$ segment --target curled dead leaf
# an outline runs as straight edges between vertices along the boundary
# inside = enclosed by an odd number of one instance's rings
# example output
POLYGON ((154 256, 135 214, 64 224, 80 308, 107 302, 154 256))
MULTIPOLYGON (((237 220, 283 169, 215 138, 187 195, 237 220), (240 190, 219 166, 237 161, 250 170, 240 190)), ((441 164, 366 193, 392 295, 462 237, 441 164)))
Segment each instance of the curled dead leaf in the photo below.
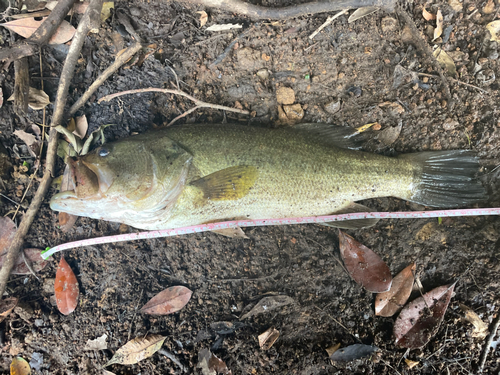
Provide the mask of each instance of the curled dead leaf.
POLYGON ((0 322, 2 322, 13 310, 16 306, 18 302, 18 299, 14 297, 11 297, 0 300, 0 322))
POLYGON ((192 291, 184 286, 174 286, 164 290, 156 295, 141 308, 141 312, 151 315, 164 315, 171 314, 180 310, 188 303, 192 295, 192 291))
POLYGON ((455 76, 456 74, 456 67, 454 62, 449 55, 440 48, 437 48, 433 53, 441 67, 444 68, 447 73, 451 76, 455 76))
POLYGON ((407 301, 412 291, 414 280, 414 272, 416 268, 416 264, 414 263, 409 265, 393 278, 392 286, 389 291, 377 294, 375 298, 375 311, 376 315, 386 317, 392 316, 397 312, 402 309, 404 305, 407 301))
POLYGON ((350 275, 356 282, 367 290, 376 293, 384 292, 390 289, 392 282, 392 278, 389 267, 378 255, 368 248, 360 243, 350 236, 339 230, 340 253, 346 268, 350 275))
POLYGON ((341 344, 339 343, 335 344, 337 345, 333 345, 325 349, 329 357, 330 357, 340 348, 341 344))
POLYGON ((444 19, 441 11, 440 8, 437 12, 436 19, 436 27, 434 31, 434 39, 432 40, 435 40, 441 36, 443 31, 443 23, 444 19))
MULTIPOLYGON (((3 23, 0 25, 5 27, 23 37, 28 38, 34 33, 45 20, 47 17, 42 18, 42 20, 37 20, 33 17, 29 17, 31 18, 26 18, 14 20, 9 22, 3 23)), ((67 21, 63 20, 55 33, 49 41, 48 44, 62 44, 67 42, 72 39, 76 31, 76 29, 67 21)))
POLYGON ((410 359, 405 359, 405 362, 408 368, 411 369, 419 364, 420 362, 409 360, 410 359))
POLYGON ((112 364, 134 364, 145 359, 150 357, 161 348, 166 337, 160 335, 154 334, 146 337, 136 338, 128 342, 123 346, 117 350, 113 357, 104 365, 106 367, 112 364))
POLYGON ((473 324, 474 328, 472 333, 472 337, 484 339, 489 333, 488 329, 488 325, 470 308, 466 305, 460 304, 461 310, 465 312, 465 320, 472 324, 473 324))
POLYGON ((429 21, 437 19, 435 18, 437 17, 426 10, 425 5, 423 8, 422 14, 425 20, 429 21))
POLYGON ((226 375, 231 375, 232 371, 228 369, 228 368, 224 361, 223 361, 213 354, 210 350, 205 348, 200 351, 198 355, 198 363, 197 367, 200 368, 203 375, 219 375, 217 374, 226 375))
POLYGON ((259 345, 262 350, 266 350, 270 349, 279 337, 280 334, 278 330, 273 327, 272 327, 267 330, 258 336, 259 345))
POLYGON ((291 297, 284 295, 279 295, 277 296, 271 296, 262 298, 250 311, 242 316, 241 320, 247 319, 247 318, 267 312, 273 311, 281 307, 294 303, 294 301, 291 297))
POLYGON ((208 14, 204 11, 198 11, 195 13, 200 14, 200 20, 199 18, 200 26, 201 27, 202 27, 207 23, 208 19, 208 14))

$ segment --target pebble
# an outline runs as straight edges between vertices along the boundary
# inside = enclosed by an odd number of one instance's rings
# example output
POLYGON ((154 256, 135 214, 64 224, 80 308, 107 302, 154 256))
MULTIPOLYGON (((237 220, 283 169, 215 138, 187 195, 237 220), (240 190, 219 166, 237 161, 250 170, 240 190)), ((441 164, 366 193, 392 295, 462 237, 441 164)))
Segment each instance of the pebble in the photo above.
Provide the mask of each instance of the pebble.
POLYGON ((287 105, 283 106, 283 109, 289 122, 297 122, 301 120, 304 116, 304 113, 303 109, 300 104, 295 104, 293 105, 287 105))
POLYGON ((449 131, 454 130, 455 128, 459 126, 459 122, 450 118, 447 118, 443 124, 443 126, 444 130, 449 131))
POLYGON ((142 17, 142 12, 139 8, 135 7, 132 7, 128 10, 130 10, 130 14, 135 17, 142 17))
POLYGON ((325 111, 329 113, 329 114, 333 114, 337 113, 340 109, 341 108, 341 104, 340 100, 336 101, 333 101, 329 103, 324 106, 325 111))
POLYGON ((279 87, 276 93, 277 102, 280 104, 289 105, 294 103, 295 101, 295 95, 294 90, 288 87, 279 87))

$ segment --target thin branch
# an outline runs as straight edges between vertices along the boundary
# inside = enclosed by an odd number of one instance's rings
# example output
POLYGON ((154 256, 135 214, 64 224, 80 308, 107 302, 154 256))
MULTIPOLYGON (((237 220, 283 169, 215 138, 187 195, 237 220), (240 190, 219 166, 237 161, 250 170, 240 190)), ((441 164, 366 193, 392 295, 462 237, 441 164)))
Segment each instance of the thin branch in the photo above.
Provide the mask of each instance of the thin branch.
POLYGON ((343 9, 343 10, 339 12, 332 16, 328 17, 326 21, 312 33, 309 37, 311 40, 320 32, 327 26, 335 20, 335 19, 348 12, 349 9, 343 9))
POLYGON ((486 340, 484 348, 480 358, 480 360, 478 368, 478 372, 479 374, 483 372, 483 369, 486 362, 487 357, 491 348, 491 346, 492 342, 496 335, 498 329, 500 325, 500 311, 499 311, 495 320, 493 326, 489 335, 486 340))
POLYGON ((209 108, 233 112, 249 115, 247 114, 251 113, 247 110, 243 110, 235 108, 204 102, 195 98, 181 90, 166 89, 156 88, 146 88, 142 89, 129 90, 105 96, 99 99, 98 102, 99 103, 110 100, 123 95, 140 93, 151 92, 158 92, 166 94, 170 94, 179 95, 184 97, 194 102, 195 107, 180 115, 173 119, 167 126, 169 126, 179 119, 183 117, 197 109, 202 108, 209 108))
POLYGON ((58 131, 54 127, 62 123, 64 110, 70 83, 73 76, 75 67, 83 45, 89 31, 96 29, 100 22, 100 14, 102 7, 103 0, 91 0, 89 5, 79 24, 71 45, 62 71, 55 102, 55 107, 49 135, 49 142, 47 151, 46 168, 42 180, 30 205, 24 216, 11 244, 0 272, 0 297, 4 294, 8 279, 15 262, 23 245, 25 237, 39 209, 52 180, 54 166, 56 158, 58 131))
POLYGON ((255 20, 270 19, 283 20, 303 16, 307 16, 313 14, 365 7, 378 7, 393 11, 396 4, 396 0, 345 0, 315 1, 307 3, 294 5, 288 7, 270 8, 249 3, 239 0, 182 0, 186 3, 214 8, 219 10, 246 16, 255 20))
POLYGON ((64 18, 72 8, 76 0, 60 0, 50 14, 35 32, 27 39, 10 47, 0 49, 0 61, 8 59, 11 60, 15 60, 36 54, 41 46, 45 45, 56 31, 64 18))
MULTIPOLYGON (((461 81, 452 77, 448 77, 451 81, 477 90, 481 92, 486 94, 490 94, 488 91, 477 86, 461 81)), ((436 78, 439 78, 439 76, 434 75, 425 73, 421 73, 417 72, 418 75, 421 76, 436 78)))
POLYGON ((99 76, 79 99, 74 103, 70 109, 68 114, 68 118, 72 117, 88 100, 103 83, 107 79, 114 73, 136 53, 142 47, 140 43, 135 43, 118 56, 113 63, 106 70, 102 72, 99 76))

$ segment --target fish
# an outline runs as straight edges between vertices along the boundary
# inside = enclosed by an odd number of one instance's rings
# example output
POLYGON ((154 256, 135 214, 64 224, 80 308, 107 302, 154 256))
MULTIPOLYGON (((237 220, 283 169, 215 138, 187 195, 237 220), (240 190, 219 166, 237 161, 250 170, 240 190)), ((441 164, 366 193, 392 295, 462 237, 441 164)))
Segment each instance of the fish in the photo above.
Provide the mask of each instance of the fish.
MULTIPOLYGON (((356 201, 389 196, 432 207, 451 208, 472 205, 486 200, 486 191, 476 177, 479 170, 479 157, 471 150, 426 151, 391 157, 360 151, 360 133, 349 127, 320 124, 303 124, 285 128, 271 128, 234 124, 190 124, 153 131, 104 144, 83 156, 68 159, 75 176, 75 189, 57 193, 51 198, 50 207, 54 210, 76 215, 126 224, 136 228, 148 230, 169 229, 222 221, 248 219, 253 220, 325 215, 353 212, 367 212, 372 210, 356 201)), ((347 229, 365 228, 375 224, 378 219, 361 219, 326 223, 326 225, 347 229)))

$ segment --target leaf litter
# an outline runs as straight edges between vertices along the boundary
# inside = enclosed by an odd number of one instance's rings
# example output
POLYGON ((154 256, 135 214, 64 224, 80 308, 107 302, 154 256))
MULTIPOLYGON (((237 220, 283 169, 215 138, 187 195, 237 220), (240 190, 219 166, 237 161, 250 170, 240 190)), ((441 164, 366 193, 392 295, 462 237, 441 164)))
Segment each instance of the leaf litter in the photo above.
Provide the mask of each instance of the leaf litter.
MULTIPOLYGON (((46 17, 41 20, 37 20, 33 17, 29 18, 25 18, 11 21, 0 24, 3 26, 21 36, 25 38, 28 38, 39 28, 46 18, 46 17)), ((76 31, 76 29, 67 21, 63 20, 57 30, 47 44, 62 44, 67 42, 72 39, 76 31)))
POLYGON ((228 368, 224 361, 223 361, 216 356, 208 349, 204 348, 198 354, 198 363, 197 367, 200 368, 203 375, 216 375, 220 374, 225 375, 232 375, 232 371, 228 368))
POLYGON ((31 374, 31 368, 29 364, 26 360, 21 357, 14 357, 12 361, 10 367, 10 374, 13 375, 27 375, 31 374))
POLYGON ((406 305, 401 312, 395 322, 393 331, 396 345, 410 349, 416 349, 425 346, 436 333, 443 319, 454 290, 456 282, 453 284, 437 287, 406 305))
POLYGON ((161 348, 167 336, 163 336, 156 334, 155 334, 144 337, 136 338, 128 342, 116 351, 111 360, 106 363, 105 367, 115 364, 135 364, 145 359, 150 357, 161 348))
POLYGON ((407 301, 411 293, 414 282, 414 273, 417 265, 414 263, 409 265, 393 278, 392 286, 389 291, 377 294, 375 298, 375 314, 379 316, 388 317, 392 316, 400 310, 401 310, 407 301))
POLYGON ((71 268, 65 260, 62 256, 56 273, 55 283, 54 287, 57 307, 62 314, 67 315, 73 312, 76 308, 78 303, 79 291, 78 282, 74 273, 71 268))
POLYGON ((488 325, 480 318, 476 312, 466 305, 460 304, 460 308, 465 314, 464 320, 470 323, 474 326, 471 336, 477 338, 483 339, 489 334, 488 325))
POLYGON ((174 313, 182 309, 189 301, 192 295, 192 291, 184 286, 174 286, 164 290, 156 295, 143 306, 140 311, 143 313, 151 315, 166 315, 174 313))
POLYGON ((339 230, 340 253, 347 271, 354 281, 370 292, 378 293, 388 291, 392 283, 392 278, 389 267, 376 253, 357 241, 352 237, 339 230))
POLYGON ((14 297, 10 297, 0 300, 0 323, 10 314, 17 305, 18 301, 18 299, 14 297))
POLYGON ((294 303, 294 301, 291 297, 284 295, 280 295, 276 296, 270 296, 262 298, 249 312, 243 315, 240 319, 243 320, 253 316, 259 315, 271 311, 273 311, 281 307, 294 303))
POLYGON ((267 350, 271 348, 277 340, 278 339, 280 334, 278 330, 276 328, 272 327, 267 330, 258 336, 259 345, 262 350, 267 350))

